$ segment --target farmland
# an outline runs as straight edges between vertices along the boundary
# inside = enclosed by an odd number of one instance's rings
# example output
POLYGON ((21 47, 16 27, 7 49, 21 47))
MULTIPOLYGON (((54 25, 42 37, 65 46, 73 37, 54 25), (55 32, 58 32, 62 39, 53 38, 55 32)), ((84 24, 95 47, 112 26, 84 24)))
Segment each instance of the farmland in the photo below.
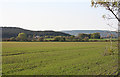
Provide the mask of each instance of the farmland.
POLYGON ((110 74, 115 75, 117 74, 118 60, 117 57, 118 57, 117 53, 117 47, 115 41, 113 44, 115 51, 114 55, 104 55, 105 49, 106 47, 110 47, 110 43, 108 42, 3 42, 2 45, 2 60, 3 58, 2 71, 3 75, 112 75, 110 74))

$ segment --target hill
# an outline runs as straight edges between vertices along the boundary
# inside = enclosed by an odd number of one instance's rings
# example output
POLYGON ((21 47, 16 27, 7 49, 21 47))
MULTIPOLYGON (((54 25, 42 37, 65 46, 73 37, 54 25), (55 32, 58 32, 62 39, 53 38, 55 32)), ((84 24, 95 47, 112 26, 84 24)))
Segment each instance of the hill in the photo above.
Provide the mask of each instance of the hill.
POLYGON ((32 35, 41 36, 71 36, 71 35, 66 33, 55 31, 33 31, 20 28, 16 27, 1 27, 0 28, 2 28, 2 38, 8 38, 13 37, 17 37, 18 34, 22 32, 26 34, 27 34, 27 36, 31 35, 34 36, 32 35))
POLYGON ((71 35, 75 35, 76 36, 80 33, 84 33, 88 34, 93 33, 98 33, 96 32, 100 33, 101 37, 107 37, 108 33, 109 35, 112 34, 116 37, 118 37, 118 33, 114 32, 116 31, 110 31, 112 32, 105 30, 65 30, 61 32, 67 33, 71 35))

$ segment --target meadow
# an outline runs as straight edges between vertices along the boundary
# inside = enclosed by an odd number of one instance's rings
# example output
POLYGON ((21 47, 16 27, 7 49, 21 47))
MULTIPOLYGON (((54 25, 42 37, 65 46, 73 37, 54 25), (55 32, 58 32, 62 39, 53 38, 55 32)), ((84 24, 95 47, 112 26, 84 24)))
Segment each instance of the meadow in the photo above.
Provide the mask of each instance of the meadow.
POLYGON ((104 55, 105 50, 106 47, 110 47, 110 43, 108 42, 2 42, 2 71, 3 75, 115 75, 119 72, 117 72, 118 64, 118 58, 116 42, 113 43, 114 49, 115 47, 115 51, 114 55, 104 55))

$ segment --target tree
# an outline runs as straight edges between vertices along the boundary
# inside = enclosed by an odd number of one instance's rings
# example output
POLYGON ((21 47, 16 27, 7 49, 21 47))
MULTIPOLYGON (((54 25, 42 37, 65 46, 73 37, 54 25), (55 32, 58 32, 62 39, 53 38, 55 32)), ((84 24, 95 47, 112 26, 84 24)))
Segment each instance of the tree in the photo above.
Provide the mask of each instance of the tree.
POLYGON ((92 33, 91 36, 92 39, 100 39, 100 33, 92 33))
POLYGON ((54 41, 60 41, 61 38, 57 36, 55 38, 54 36, 54 41))
POLYGON ((22 41, 26 41, 27 37, 25 33, 19 33, 16 39, 22 41))
POLYGON ((30 34, 27 39, 27 41, 32 41, 32 36, 30 34))
POLYGON ((78 37, 75 37, 73 40, 73 41, 78 42, 83 41, 82 38, 78 37))
MULTIPOLYGON (((92 7, 105 7, 107 11, 108 9, 115 17, 115 19, 117 19, 120 23, 120 19, 117 15, 119 10, 120 10, 119 8, 120 2, 119 4, 118 0, 111 0, 111 2, 107 0, 91 0, 92 7)), ((114 18, 108 17, 108 19, 114 19, 114 18)), ((106 15, 102 16, 105 17, 105 16, 106 15)))
POLYGON ((89 35, 87 34, 82 33, 78 34, 78 37, 84 39, 85 37, 89 37, 89 35))
POLYGON ((87 38, 86 36, 84 39, 85 42, 88 42, 89 40, 88 36, 87 38))
POLYGON ((75 36, 73 35, 69 37, 69 41, 73 41, 75 38, 75 36))
MULTIPOLYGON (((120 27, 119 29, 120 25, 120 1, 118 0, 91 0, 91 3, 93 7, 100 7, 101 6, 106 8, 106 10, 110 11, 113 15, 115 18, 114 18, 110 16, 106 17, 108 16, 103 15, 103 18, 110 19, 117 19, 118 23, 118 34, 119 32, 120 27)), ((110 37, 110 44, 111 42, 110 50, 112 50, 112 41, 110 37)), ((118 36, 119 37, 120 37, 119 33, 118 36)), ((110 26, 109 23, 108 25, 110 26)))
POLYGON ((36 41, 35 34, 33 34, 33 36, 32 41, 36 41))
POLYGON ((66 41, 65 37, 56 36, 55 38, 54 36, 54 41, 59 41, 63 42, 66 41))
POLYGON ((85 34, 84 33, 80 33, 79 35, 78 33, 78 37, 83 39, 85 36, 85 34))

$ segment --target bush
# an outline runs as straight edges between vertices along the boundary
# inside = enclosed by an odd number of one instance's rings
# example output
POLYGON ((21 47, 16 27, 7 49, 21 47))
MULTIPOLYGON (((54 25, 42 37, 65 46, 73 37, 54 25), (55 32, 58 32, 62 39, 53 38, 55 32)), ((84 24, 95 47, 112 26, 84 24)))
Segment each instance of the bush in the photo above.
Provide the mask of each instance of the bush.
POLYGON ((11 41, 15 41, 16 40, 15 37, 11 37, 10 40, 11 41))
POLYGON ((88 36, 87 38, 86 36, 83 40, 86 42, 90 41, 89 40, 88 36))
POLYGON ((110 55, 114 55, 115 51, 113 48, 105 48, 104 55, 105 56, 110 55))
POLYGON ((60 41, 60 37, 56 36, 55 38, 54 36, 54 41, 60 41))
POLYGON ((38 41, 44 41, 44 39, 45 38, 41 37, 36 40, 38 41))

